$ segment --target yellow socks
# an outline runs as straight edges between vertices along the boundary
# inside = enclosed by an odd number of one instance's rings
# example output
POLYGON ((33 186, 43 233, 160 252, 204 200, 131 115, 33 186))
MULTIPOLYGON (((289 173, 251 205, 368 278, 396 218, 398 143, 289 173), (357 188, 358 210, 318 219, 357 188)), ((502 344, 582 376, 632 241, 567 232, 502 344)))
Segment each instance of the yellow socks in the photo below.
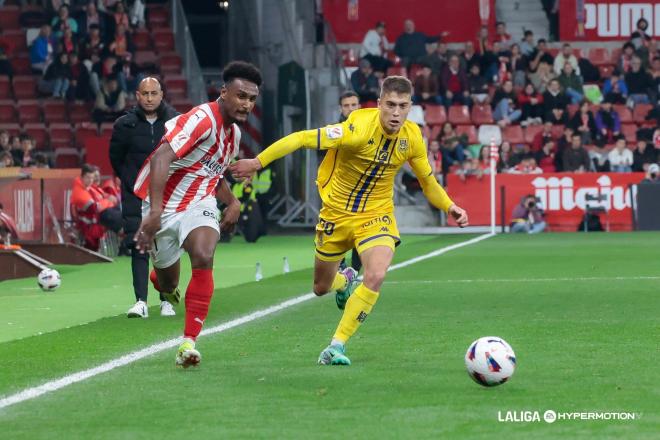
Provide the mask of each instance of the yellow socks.
POLYGON ((379 293, 371 290, 361 283, 355 290, 348 300, 342 317, 332 340, 337 340, 346 343, 351 336, 356 332, 360 325, 366 318, 371 311, 378 298, 379 293))
POLYGON ((342 274, 344 273, 337 272, 329 290, 330 292, 338 290, 342 290, 346 288, 347 286, 347 279, 345 275, 342 274))

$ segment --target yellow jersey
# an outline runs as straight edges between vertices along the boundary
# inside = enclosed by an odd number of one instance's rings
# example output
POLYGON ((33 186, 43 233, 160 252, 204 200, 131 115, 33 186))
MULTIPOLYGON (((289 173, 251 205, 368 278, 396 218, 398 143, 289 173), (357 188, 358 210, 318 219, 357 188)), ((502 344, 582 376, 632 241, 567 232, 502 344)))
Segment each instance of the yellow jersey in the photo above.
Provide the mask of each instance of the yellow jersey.
POLYGON ((403 165, 408 162, 421 184, 425 194, 433 205, 446 211, 453 203, 433 176, 419 126, 407 120, 398 132, 389 136, 382 128, 377 107, 353 111, 343 123, 331 125, 321 128, 294 133, 281 139, 256 156, 263 166, 301 147, 330 150, 319 168, 317 183, 324 207, 348 213, 393 212, 393 193, 395 176, 403 165))

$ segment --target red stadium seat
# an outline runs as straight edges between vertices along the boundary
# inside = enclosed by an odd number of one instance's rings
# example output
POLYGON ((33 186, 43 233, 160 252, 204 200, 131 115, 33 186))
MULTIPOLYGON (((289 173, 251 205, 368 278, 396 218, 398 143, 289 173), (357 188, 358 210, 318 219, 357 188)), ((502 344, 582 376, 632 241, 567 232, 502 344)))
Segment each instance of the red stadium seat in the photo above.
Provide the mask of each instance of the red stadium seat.
POLYGON ((611 54, 611 63, 617 66, 622 52, 622 48, 621 47, 619 48, 612 49, 611 54))
POLYGON ((183 114, 184 113, 188 112, 193 106, 192 102, 186 99, 174 99, 176 100, 171 100, 169 103, 179 112, 183 114))
POLYGON ((502 132, 502 139, 508 141, 512 144, 526 143, 522 128, 518 125, 511 125, 504 128, 502 132))
POLYGON ((636 143, 637 141, 637 126, 634 124, 622 124, 621 127, 621 133, 625 136, 627 144, 628 143, 636 143))
POLYGON ((11 59, 11 63, 14 75, 32 75, 32 70, 31 63, 28 55, 22 55, 20 56, 16 56, 11 59))
POLYGON ((611 63, 611 56, 608 49, 603 47, 592 47, 588 53, 588 58, 592 64, 599 66, 602 65, 607 65, 611 63))
POLYGON ((422 65, 417 64, 413 64, 410 66, 409 73, 409 77, 412 81, 413 80, 417 77, 416 76, 420 74, 423 67, 422 65))
POLYGON ((471 125, 472 123, 470 116, 469 108, 466 106, 451 106, 449 108, 448 121, 454 125, 471 125))
POLYGON ((148 67, 157 65, 158 61, 158 57, 151 49, 146 51, 135 51, 135 62, 138 66, 143 67, 148 67))
POLYGON ((0 131, 6 130, 11 136, 18 135, 19 135, 21 131, 20 126, 18 123, 0 123, 0 131))
POLYGON ((167 74, 171 75, 173 74, 177 75, 182 73, 182 64, 181 57, 175 53, 169 53, 163 54, 160 58, 160 70, 163 74, 167 75, 167 74))
POLYGON ((70 121, 74 124, 83 122, 87 122, 91 121, 91 111, 89 107, 85 104, 77 103, 71 103, 68 110, 69 116, 70 121))
POLYGON ((633 119, 635 123, 641 124, 646 121, 646 117, 649 113, 653 106, 652 104, 645 104, 641 103, 636 105, 633 111, 633 119))
POLYGON ((436 125, 440 125, 446 122, 447 118, 445 107, 440 105, 427 105, 425 109, 425 122, 429 125, 433 126, 436 125))
POLYGON ((543 125, 529 125, 525 128, 524 133, 524 143, 531 144, 532 144, 534 139, 538 133, 543 131, 543 125))
POLYGON ((170 52, 175 50, 175 46, 174 37, 171 31, 167 30, 168 31, 158 31, 153 34, 154 44, 155 48, 159 53, 170 52))
POLYGON ((14 101, 10 100, 2 100, 0 103, 0 123, 17 123, 18 121, 17 115, 16 113, 14 101))
POLYGON ((17 100, 24 99, 35 99, 37 96, 37 82, 35 77, 31 76, 14 76, 13 81, 13 86, 14 96, 17 100))
POLYGON ((20 30, 20 26, 19 19, 21 12, 19 6, 10 6, 8 5, 0 8, 0 27, 5 30, 20 30))
POLYGON ((342 51, 341 49, 341 54, 343 65, 346 67, 357 67, 358 65, 358 58, 354 49, 343 49, 342 51))
POLYGON ((151 28, 156 28, 161 27, 169 23, 169 16, 168 12, 166 8, 159 5, 153 5, 155 6, 148 5, 147 12, 147 21, 151 28))
POLYGON ((478 139, 477 130, 474 125, 458 125, 455 130, 458 135, 466 134, 468 137, 468 144, 474 144, 478 143, 478 139))
POLYGON ((71 125, 67 123, 52 123, 49 127, 49 133, 51 145, 55 148, 60 147, 73 147, 73 131, 71 125))
POLYGON ((407 77, 407 71, 405 67, 391 67, 387 69, 387 76, 402 76, 407 77))
POLYGON ((0 76, 0 99, 11 99, 12 97, 11 88, 11 84, 9 78, 5 76, 0 76))
POLYGON ((55 168, 79 168, 81 163, 81 155, 79 151, 73 148, 57 148, 54 153, 55 161, 55 168))
POLYGON ((187 81, 184 76, 178 75, 172 75, 165 78, 165 82, 166 94, 168 99, 181 98, 186 97, 187 93, 187 81))
POLYGON ((111 122, 103 122, 100 126, 99 130, 100 136, 111 136, 114 124, 111 122))
POLYGON ((564 125, 560 124, 556 124, 558 125, 553 125, 552 129, 552 133, 556 140, 557 139, 559 139, 562 135, 563 137, 564 127, 565 129, 564 125))
POLYGON ((75 124, 75 144, 77 148, 82 149, 84 146, 86 139, 98 135, 98 128, 96 124, 89 122, 83 122, 75 124))
POLYGON ((19 100, 17 103, 17 110, 19 115, 19 119, 23 124, 28 123, 34 123, 42 121, 41 109, 37 100, 19 100))
POLYGON ((66 107, 65 102, 61 100, 45 100, 42 105, 44 120, 48 124, 53 123, 57 123, 68 122, 68 113, 66 107))
POLYGON ((632 123, 633 121, 633 116, 631 111, 630 110, 626 105, 622 104, 615 104, 614 106, 613 104, 613 109, 619 114, 620 120, 622 124, 627 123, 632 123))
POLYGON ((471 118, 472 122, 476 125, 489 124, 493 124, 494 122, 490 105, 473 105, 471 113, 471 118))
POLYGON ((23 125, 23 131, 28 135, 35 139, 37 145, 36 148, 42 149, 50 145, 48 133, 45 124, 41 123, 28 123, 23 125))
POLYGON ((147 50, 151 50, 153 46, 151 36, 147 30, 136 30, 133 36, 133 42, 135 46, 136 50, 142 51, 147 50))
POLYGON ((602 79, 607 79, 611 77, 613 73, 614 69, 614 66, 610 64, 606 64, 608 65, 602 65, 598 66, 599 72, 602 79))
POLYGON ((26 33, 22 30, 18 29, 16 30, 6 30, 3 34, 3 38, 9 41, 13 46, 13 50, 10 55, 13 55, 23 52, 28 52, 28 49, 26 39, 26 33))

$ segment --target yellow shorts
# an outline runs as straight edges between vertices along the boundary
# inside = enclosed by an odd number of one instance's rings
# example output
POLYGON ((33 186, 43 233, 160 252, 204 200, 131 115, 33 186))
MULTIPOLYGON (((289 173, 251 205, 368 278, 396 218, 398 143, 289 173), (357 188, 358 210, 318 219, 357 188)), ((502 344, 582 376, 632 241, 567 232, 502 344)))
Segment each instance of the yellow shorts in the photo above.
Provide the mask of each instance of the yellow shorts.
POLYGON ((316 255, 322 261, 340 261, 348 251, 355 247, 359 253, 376 246, 386 246, 394 250, 401 240, 393 212, 381 213, 363 213, 359 214, 339 212, 324 207, 321 211, 315 237, 316 255))

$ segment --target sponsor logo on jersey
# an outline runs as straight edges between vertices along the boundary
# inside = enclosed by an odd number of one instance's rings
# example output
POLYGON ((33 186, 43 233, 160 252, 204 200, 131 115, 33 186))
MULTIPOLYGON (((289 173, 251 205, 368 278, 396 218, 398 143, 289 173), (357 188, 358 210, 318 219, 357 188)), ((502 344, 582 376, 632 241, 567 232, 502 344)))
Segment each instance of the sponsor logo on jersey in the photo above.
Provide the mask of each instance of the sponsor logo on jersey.
POLYGON ((334 125, 332 126, 326 127, 326 135, 328 139, 338 139, 342 137, 343 135, 343 129, 341 125, 334 125))
POLYGON ((398 147, 399 151, 404 152, 408 149, 408 140, 406 139, 400 139, 398 145, 398 147))

